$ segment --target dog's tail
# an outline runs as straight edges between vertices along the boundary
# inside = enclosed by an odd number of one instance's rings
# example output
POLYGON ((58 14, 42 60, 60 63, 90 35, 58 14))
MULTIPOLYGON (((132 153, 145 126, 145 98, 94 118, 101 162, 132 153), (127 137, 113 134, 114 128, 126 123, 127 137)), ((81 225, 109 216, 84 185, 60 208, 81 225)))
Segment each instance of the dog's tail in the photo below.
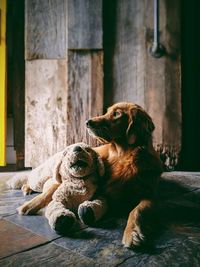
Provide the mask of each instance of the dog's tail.
POLYGON ((28 179, 28 173, 21 172, 23 173, 19 173, 15 175, 9 180, 7 182, 7 184, 6 182, 8 188, 13 189, 21 189, 23 185, 27 183, 28 179))

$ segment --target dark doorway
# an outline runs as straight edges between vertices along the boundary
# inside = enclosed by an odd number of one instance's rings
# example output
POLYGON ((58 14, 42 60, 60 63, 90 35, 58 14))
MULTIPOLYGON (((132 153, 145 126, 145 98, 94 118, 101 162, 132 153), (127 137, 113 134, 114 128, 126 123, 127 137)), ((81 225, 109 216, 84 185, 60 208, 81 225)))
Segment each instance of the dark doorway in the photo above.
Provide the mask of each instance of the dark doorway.
POLYGON ((6 158, 7 165, 4 169, 10 170, 17 169, 24 169, 24 118, 25 110, 24 112, 25 82, 25 77, 24 54, 24 0, 15 1, 11 0, 7 0, 6 38, 7 48, 7 140, 6 144, 7 160, 6 158))
POLYGON ((182 141, 181 164, 181 169, 189 171, 200 171, 200 103, 200 61, 199 44, 198 40, 199 35, 200 15, 199 17, 200 4, 199 0, 185 0, 181 1, 182 7, 182 116, 183 120, 182 141))

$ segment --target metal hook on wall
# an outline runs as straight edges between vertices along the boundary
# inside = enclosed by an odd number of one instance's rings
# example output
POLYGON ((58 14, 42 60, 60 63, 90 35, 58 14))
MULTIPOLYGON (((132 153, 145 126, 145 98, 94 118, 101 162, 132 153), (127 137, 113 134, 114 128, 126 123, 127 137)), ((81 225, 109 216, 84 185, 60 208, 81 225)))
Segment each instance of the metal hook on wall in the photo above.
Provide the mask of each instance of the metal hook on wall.
POLYGON ((166 51, 164 46, 160 43, 159 38, 159 0, 154 0, 154 38, 152 47, 150 48, 150 52, 153 57, 158 58, 162 57, 165 53, 166 51))

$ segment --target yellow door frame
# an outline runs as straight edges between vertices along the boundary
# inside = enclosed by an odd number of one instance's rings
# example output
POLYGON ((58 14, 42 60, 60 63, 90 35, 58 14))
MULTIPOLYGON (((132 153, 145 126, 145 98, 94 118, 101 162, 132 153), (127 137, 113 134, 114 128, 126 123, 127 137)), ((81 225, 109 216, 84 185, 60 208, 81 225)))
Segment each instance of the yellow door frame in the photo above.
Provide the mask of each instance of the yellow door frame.
POLYGON ((6 164, 6 0, 0 0, 0 166, 5 166, 6 164))

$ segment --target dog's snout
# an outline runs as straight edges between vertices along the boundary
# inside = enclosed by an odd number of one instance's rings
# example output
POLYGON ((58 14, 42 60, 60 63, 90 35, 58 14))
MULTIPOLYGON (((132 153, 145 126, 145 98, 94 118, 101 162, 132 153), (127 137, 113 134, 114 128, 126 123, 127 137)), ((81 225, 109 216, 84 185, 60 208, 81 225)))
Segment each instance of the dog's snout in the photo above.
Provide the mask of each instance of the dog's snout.
POLYGON ((94 126, 94 123, 92 119, 90 119, 86 121, 86 125, 87 127, 91 127, 94 126))
POLYGON ((83 149, 79 146, 75 146, 73 149, 74 152, 81 152, 82 150, 83 149))

